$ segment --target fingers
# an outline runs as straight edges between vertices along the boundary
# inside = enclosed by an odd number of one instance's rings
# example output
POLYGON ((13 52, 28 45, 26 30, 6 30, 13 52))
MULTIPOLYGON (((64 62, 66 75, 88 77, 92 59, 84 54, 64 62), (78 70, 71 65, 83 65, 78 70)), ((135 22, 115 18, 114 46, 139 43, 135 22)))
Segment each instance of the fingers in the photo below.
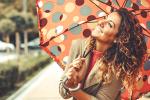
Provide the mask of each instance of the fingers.
POLYGON ((82 68, 85 61, 85 58, 81 58, 77 60, 72 63, 72 65, 76 70, 80 70, 82 68))
POLYGON ((67 74, 65 74, 68 79, 66 82, 66 85, 69 86, 75 86, 73 85, 77 84, 77 72, 76 71, 73 67, 69 69, 66 73, 67 74))
POLYGON ((79 55, 76 59, 73 60, 75 61, 77 60, 86 59, 84 58, 79 55))
POLYGON ((70 68, 66 74, 66 76, 68 79, 69 80, 76 81, 77 77, 76 79, 78 73, 77 72, 75 69, 76 68, 71 67, 73 68, 70 68))
POLYGON ((81 64, 85 61, 85 58, 78 58, 74 60, 73 60, 72 64, 74 65, 82 63, 81 64))

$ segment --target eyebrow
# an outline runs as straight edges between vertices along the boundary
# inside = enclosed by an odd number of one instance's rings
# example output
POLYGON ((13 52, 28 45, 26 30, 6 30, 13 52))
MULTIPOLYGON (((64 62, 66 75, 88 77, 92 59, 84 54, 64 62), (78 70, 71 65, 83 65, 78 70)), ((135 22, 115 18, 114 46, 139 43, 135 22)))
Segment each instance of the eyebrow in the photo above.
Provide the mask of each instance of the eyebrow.
POLYGON ((112 20, 108 20, 113 23, 115 29, 115 24, 112 20))

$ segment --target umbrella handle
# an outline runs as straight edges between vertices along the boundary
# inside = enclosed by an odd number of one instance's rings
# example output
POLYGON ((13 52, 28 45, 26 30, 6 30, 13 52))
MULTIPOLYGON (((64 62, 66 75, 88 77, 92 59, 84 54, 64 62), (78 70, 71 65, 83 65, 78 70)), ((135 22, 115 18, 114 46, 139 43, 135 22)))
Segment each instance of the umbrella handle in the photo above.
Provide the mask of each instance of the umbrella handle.
POLYGON ((83 54, 83 58, 87 58, 85 57, 93 50, 91 49, 87 52, 86 53, 86 49, 83 54))

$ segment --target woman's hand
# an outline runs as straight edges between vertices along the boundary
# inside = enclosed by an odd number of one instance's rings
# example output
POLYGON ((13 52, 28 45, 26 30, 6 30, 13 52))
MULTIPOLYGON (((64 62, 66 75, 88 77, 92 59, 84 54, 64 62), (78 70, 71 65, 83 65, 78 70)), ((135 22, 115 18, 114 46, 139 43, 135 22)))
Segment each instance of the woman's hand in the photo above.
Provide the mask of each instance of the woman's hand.
POLYGON ((69 68, 65 75, 67 78, 68 79, 65 83, 66 86, 71 88, 76 87, 78 83, 77 82, 77 75, 78 77, 77 73, 78 74, 75 69, 76 68, 72 67, 70 68, 69 68))
POLYGON ((85 62, 85 58, 78 57, 77 59, 73 60, 74 61, 70 64, 69 68, 70 67, 68 71, 67 71, 65 75, 66 75, 68 79, 66 83, 67 86, 72 88, 77 86, 78 83, 83 79, 85 72, 85 64, 86 66, 85 62))
POLYGON ((74 67, 78 74, 77 75, 77 81, 78 83, 83 79, 85 75, 84 76, 85 72, 86 68, 85 69, 86 63, 85 62, 85 58, 78 57, 77 60, 76 58, 74 62, 73 60, 73 67, 74 67))

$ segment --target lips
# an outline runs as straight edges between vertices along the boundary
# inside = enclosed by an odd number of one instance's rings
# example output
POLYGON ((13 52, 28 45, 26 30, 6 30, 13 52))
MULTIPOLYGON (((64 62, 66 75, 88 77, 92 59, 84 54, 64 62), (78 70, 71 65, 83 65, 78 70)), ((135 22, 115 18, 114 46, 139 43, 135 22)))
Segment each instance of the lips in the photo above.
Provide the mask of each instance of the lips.
POLYGON ((96 26, 95 30, 100 33, 104 33, 103 32, 100 26, 96 26))

